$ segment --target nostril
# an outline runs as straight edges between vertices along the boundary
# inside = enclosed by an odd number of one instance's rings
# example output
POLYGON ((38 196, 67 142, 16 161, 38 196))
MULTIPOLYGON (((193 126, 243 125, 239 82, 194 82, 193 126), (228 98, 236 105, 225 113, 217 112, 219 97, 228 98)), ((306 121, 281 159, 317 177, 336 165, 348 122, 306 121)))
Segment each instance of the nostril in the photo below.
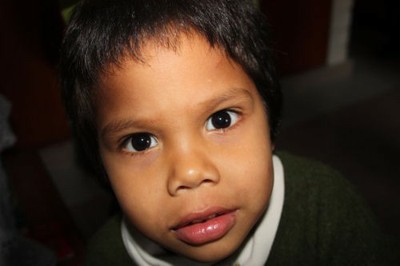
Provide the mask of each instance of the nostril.
POLYGON ((201 186, 204 185, 215 183, 212 179, 204 179, 197 183, 187 184, 183 184, 179 186, 176 188, 176 192, 182 191, 186 191, 196 189, 196 188, 201 186))
POLYGON ((188 186, 187 186, 182 185, 178 187, 177 190, 177 191, 182 190, 187 190, 191 188, 188 186))
POLYGON ((206 179, 201 182, 206 184, 209 183, 214 183, 214 181, 210 179, 206 179))

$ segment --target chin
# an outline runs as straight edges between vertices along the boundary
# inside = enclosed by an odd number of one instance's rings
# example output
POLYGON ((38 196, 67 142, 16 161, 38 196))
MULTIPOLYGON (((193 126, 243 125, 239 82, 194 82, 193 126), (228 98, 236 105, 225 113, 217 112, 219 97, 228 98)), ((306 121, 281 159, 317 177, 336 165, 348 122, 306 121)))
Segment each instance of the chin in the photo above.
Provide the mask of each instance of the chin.
POLYGON ((229 257, 232 253, 224 254, 213 254, 207 253, 209 254, 185 254, 186 257, 192 260, 193 260, 204 263, 216 263, 225 259, 229 257))
POLYGON ((236 251, 237 247, 231 247, 228 243, 228 245, 217 246, 212 244, 207 244, 209 245, 193 247, 193 246, 179 252, 182 255, 192 260, 205 263, 215 263, 223 260, 227 258, 231 255, 236 251))

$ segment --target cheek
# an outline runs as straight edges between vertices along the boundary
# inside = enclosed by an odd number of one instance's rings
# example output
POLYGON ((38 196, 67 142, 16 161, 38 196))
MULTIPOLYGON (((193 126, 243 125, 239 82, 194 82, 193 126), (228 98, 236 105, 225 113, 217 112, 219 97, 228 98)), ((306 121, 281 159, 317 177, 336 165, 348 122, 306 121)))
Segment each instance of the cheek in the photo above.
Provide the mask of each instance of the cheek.
POLYGON ((235 150, 230 152, 230 156, 232 156, 230 165, 227 169, 230 173, 231 176, 235 176, 236 189, 240 194, 239 196, 253 203, 255 209, 261 208, 268 203, 272 188, 273 180, 272 157, 272 146, 269 139, 268 127, 263 116, 259 116, 258 123, 253 123, 254 127, 246 134, 242 134, 240 142, 241 143, 240 147, 235 150))
POLYGON ((242 175, 237 177, 237 186, 238 196, 242 198, 251 203, 249 207, 254 207, 254 209, 258 209, 268 203, 272 188, 273 180, 273 172, 272 168, 271 161, 266 155, 262 157, 258 157, 263 159, 262 162, 257 160, 250 162, 247 160, 245 165, 242 165, 242 169, 245 169, 242 175))
POLYGON ((125 217, 129 219, 130 223, 141 232, 154 239, 163 238, 166 231, 161 229, 167 227, 165 222, 167 221, 165 216, 163 216, 165 207, 162 203, 166 201, 162 194, 163 193, 156 193, 157 188, 155 187, 160 184, 153 184, 150 182, 151 178, 146 175, 142 175, 148 178, 136 178, 132 177, 132 181, 119 182, 115 179, 113 180, 112 185, 120 206, 123 212, 125 217))
POLYGON ((103 158, 105 167, 110 180, 111 185, 121 207, 131 220, 149 219, 153 220, 156 218, 154 214, 163 206, 159 203, 163 201, 161 193, 156 193, 156 191, 160 191, 163 185, 159 177, 154 176, 154 172, 161 172, 154 168, 145 168, 138 167, 130 161, 130 157, 125 159, 103 158))

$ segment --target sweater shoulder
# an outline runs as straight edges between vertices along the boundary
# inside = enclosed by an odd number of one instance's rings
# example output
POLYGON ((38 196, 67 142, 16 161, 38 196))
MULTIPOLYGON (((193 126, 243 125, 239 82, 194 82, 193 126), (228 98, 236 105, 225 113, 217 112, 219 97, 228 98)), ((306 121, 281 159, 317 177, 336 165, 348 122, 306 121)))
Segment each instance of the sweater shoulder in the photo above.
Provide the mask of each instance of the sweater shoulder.
POLYGON ((290 180, 288 182, 317 182, 319 185, 322 182, 345 183, 343 185, 347 186, 349 182, 343 178, 342 174, 338 171, 330 166, 319 161, 314 159, 299 156, 286 152, 282 151, 277 153, 277 155, 281 160, 284 167, 285 178, 290 180))
POLYGON ((109 219, 95 234, 90 240, 87 245, 86 256, 85 261, 85 265, 91 266, 110 265, 122 266, 123 265, 132 265, 132 261, 126 251, 124 245, 122 241, 121 232, 121 227, 122 215, 118 214, 109 219))
POLYGON ((382 249, 382 235, 373 215, 366 203, 351 183, 336 170, 318 161, 293 155, 285 152, 278 152, 284 168, 285 188, 285 197, 281 220, 271 253, 270 262, 277 258, 282 262, 282 256, 287 260, 284 265, 294 265, 298 263, 306 265, 356 265, 378 265, 381 259, 382 249))

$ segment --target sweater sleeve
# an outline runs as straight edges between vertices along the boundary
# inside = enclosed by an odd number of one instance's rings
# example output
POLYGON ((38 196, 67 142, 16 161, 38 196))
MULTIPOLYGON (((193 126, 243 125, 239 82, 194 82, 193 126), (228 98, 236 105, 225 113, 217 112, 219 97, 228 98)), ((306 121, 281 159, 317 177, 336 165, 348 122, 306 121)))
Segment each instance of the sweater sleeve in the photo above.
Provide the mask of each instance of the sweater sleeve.
POLYGON ((285 200, 281 220, 271 253, 266 265, 387 265, 382 234, 372 214, 361 197, 355 191, 351 184, 337 172, 322 164, 283 153, 278 155, 282 158, 285 171, 285 200))

